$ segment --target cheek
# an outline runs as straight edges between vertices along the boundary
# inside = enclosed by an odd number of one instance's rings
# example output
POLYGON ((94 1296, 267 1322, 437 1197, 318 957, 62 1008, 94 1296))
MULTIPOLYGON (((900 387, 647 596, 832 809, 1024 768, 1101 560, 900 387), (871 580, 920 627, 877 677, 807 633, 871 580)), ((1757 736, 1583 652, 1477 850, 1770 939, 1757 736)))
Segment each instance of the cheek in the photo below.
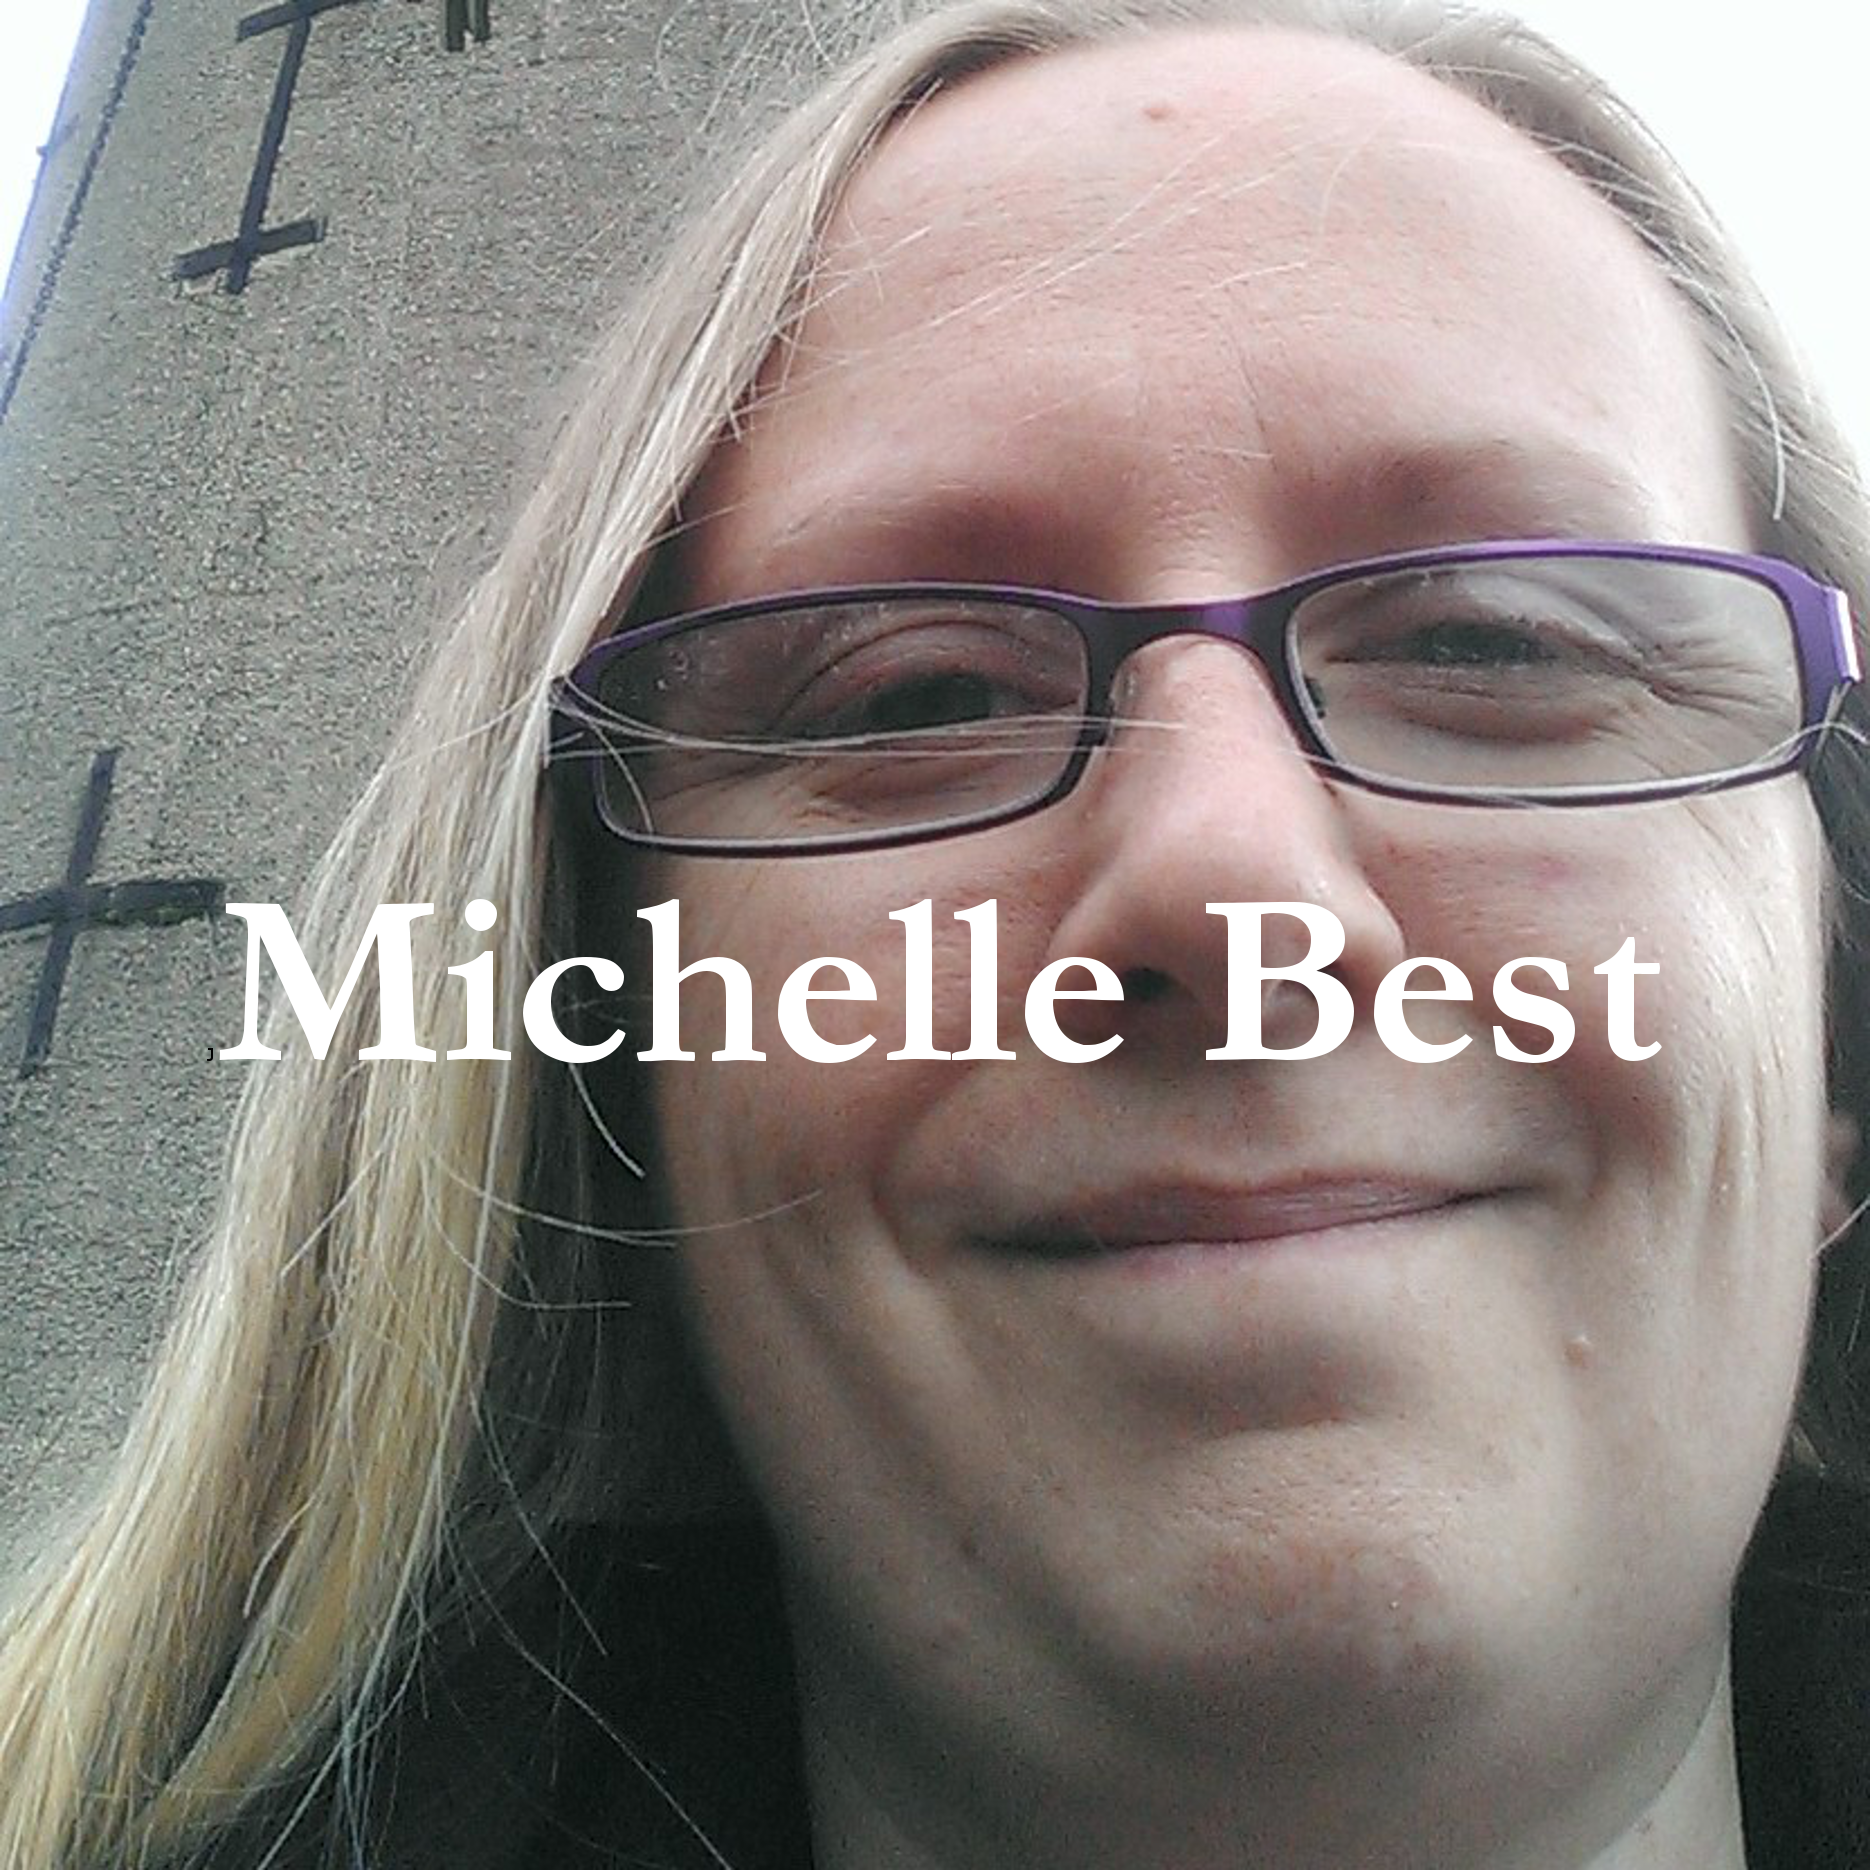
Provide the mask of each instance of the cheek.
MULTIPOLYGON (((1823 1097, 1824 859, 1815 821, 1802 792, 1789 786, 1663 807, 1516 815, 1440 813, 1371 831, 1369 861, 1391 880, 1385 893, 1412 954, 1443 955, 1471 977, 1477 1043, 1491 1046, 1492 986, 1496 971, 1521 956, 1549 957, 1565 964, 1569 987, 1558 995, 1538 969, 1518 975, 1519 984, 1564 1001, 1577 1026, 1572 1050, 1550 1070, 1576 1081, 1573 1095, 1625 1106, 1647 1123, 1668 1115, 1691 1126, 1732 1116, 1739 1106, 1823 1097), (1659 1046, 1653 1058, 1622 1060, 1611 1051, 1612 1014, 1620 1004, 1635 1044, 1659 1046), (1650 969, 1619 985, 1615 970, 1599 971, 1628 941, 1632 960, 1650 969)), ((1508 1031, 1530 1049, 1544 1050, 1549 1035, 1508 1031)))
POLYGON ((1510 1066, 1503 1095, 1538 1089, 1554 1129, 1578 1151, 1580 1238, 1548 1267, 1562 1318, 1574 1317, 1576 1388, 1604 1423, 1603 1445, 1624 1460, 1649 1461, 1658 1434, 1688 1452, 1684 1474, 1771 1466, 1790 1406, 1808 1313, 1824 1188, 1824 866, 1819 834, 1802 790, 1787 784, 1668 808, 1546 816, 1488 854, 1476 847, 1492 827, 1468 827, 1457 844, 1420 851, 1409 888, 1422 920, 1480 980, 1518 952, 1564 960, 1577 1032, 1569 1054, 1550 1066, 1510 1066), (1633 938, 1635 959, 1658 967, 1619 992, 1595 968, 1633 938), (1619 1023, 1652 1057, 1618 1058, 1609 1037, 1619 1023))
MULTIPOLYGON (((901 855, 743 865, 671 863, 658 868, 655 899, 680 902, 681 962, 721 955, 742 963, 751 978, 752 1045, 767 1056, 759 1062, 717 1063, 709 1055, 724 1044, 726 996, 713 976, 699 977, 681 988, 681 1040, 696 1060, 643 1065, 678 1214, 689 1224, 755 1212, 774 1201, 861 1198, 906 1131, 988 1065, 886 1057, 905 1046, 905 1008, 912 994, 929 999, 933 1050, 961 1051, 975 1038, 975 933, 954 912, 994 902, 998 965, 988 969, 983 948, 980 979, 991 984, 997 1042, 1023 1056, 1031 1050, 1023 1025, 1023 988, 1043 959, 1053 917, 1034 890, 1032 872, 1009 877, 973 861, 960 884, 925 850, 901 855), (875 999, 810 1001, 810 1031, 832 1046, 873 1039, 865 1052, 836 1064, 801 1057, 782 1031, 777 1013, 782 988, 795 971, 831 958, 855 963, 870 979, 875 999), (927 958, 911 962, 919 943, 891 914, 930 901, 927 958)), ((839 990, 852 983, 837 968, 813 976, 816 987, 839 990)), ((650 978, 646 944, 637 959, 640 981, 650 978)), ((647 1009, 631 1044, 647 1045, 647 1009)))
MULTIPOLYGON (((1527 1428, 1551 1468, 1570 1472, 1589 1523, 1588 1547, 1672 1555, 1679 1593, 1724 1591, 1780 1458, 1798 1383, 1822 1224, 1827 1108, 1824 1062, 1825 865, 1817 828, 1802 791, 1788 785, 1657 809, 1497 818, 1408 819, 1412 840, 1382 860, 1410 952, 1444 955, 1471 975, 1478 1004, 1462 1010, 1474 1055, 1490 1050, 1492 973, 1520 954, 1563 960, 1577 1036, 1563 1059, 1538 1067, 1478 1058, 1468 1079, 1439 1066, 1451 1113, 1477 1089, 1486 1108, 1524 1111, 1547 1140, 1564 1195, 1551 1236, 1520 1264, 1513 1294, 1538 1322, 1531 1348, 1553 1375, 1540 1389, 1522 1343, 1500 1328, 1519 1363, 1476 1365, 1486 1381, 1513 1387, 1472 1397, 1472 1408, 1511 1424, 1515 1391, 1538 1399, 1527 1428), (1660 970, 1634 982, 1634 1039, 1659 1048, 1647 1059, 1619 1059, 1610 1047, 1611 981, 1593 970, 1628 940, 1660 970)), ((1543 1049, 1547 1035, 1527 1032, 1520 1044, 1543 1049)))

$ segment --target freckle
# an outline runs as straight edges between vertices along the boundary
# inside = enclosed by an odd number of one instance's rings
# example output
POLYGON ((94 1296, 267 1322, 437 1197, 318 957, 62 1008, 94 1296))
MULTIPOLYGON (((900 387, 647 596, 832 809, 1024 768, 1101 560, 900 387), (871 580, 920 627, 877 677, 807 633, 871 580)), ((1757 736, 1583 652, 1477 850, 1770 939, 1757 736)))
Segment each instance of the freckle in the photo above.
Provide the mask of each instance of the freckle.
POLYGON ((1592 1341, 1587 1335, 1580 1333, 1567 1338, 1564 1348, 1565 1358, 1575 1368, 1587 1368, 1595 1361, 1596 1351, 1592 1341))

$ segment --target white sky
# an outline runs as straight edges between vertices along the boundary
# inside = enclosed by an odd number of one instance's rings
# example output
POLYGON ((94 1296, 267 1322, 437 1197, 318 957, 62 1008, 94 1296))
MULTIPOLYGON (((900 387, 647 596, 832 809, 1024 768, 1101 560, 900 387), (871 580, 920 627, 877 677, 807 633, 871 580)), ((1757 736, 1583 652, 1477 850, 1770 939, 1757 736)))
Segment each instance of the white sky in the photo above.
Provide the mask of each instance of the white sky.
POLYGON ((12 15, 0 29, 0 252, 9 262, 27 209, 38 164, 38 148, 45 143, 53 123, 65 73, 85 8, 85 0, 13 0, 12 15))
MULTIPOLYGON (((1735 232, 1863 452, 1870 456, 1870 347, 1865 343, 1863 201, 1870 177, 1860 138, 1864 72, 1870 65, 1870 13, 1841 0, 1780 0, 1768 11, 1755 0, 1706 0, 1691 10, 1677 0, 1521 0, 1518 11, 1596 67, 1645 114, 1735 232)), ((0 39, 0 252, 10 256, 83 10, 85 0, 13 0, 0 39)), ((228 6, 230 41, 237 8, 228 6)))

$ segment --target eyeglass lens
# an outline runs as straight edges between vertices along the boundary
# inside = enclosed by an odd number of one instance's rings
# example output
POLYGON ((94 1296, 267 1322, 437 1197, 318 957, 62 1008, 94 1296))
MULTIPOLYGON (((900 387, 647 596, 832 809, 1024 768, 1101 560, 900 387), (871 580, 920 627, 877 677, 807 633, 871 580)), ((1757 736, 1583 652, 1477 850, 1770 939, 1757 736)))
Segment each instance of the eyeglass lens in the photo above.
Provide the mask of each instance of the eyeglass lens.
POLYGON ((1689 563, 1571 557, 1488 562, 1388 573, 1330 585, 1299 606, 1289 636, 1301 687, 1321 740, 1345 765, 1383 779, 1458 791, 1552 793, 1712 777, 1744 769, 1780 752, 1801 726, 1801 695, 1791 622, 1776 591, 1736 571, 1689 563))
POLYGON ((600 691, 602 733, 619 755, 605 762, 605 814, 620 831, 723 842, 833 840, 889 830, 944 827, 992 816, 1043 795, 1056 784, 1080 742, 1089 665, 1083 636, 1069 618, 1042 608, 988 599, 959 602, 907 596, 811 607, 708 625, 621 655, 606 668, 600 691))
MULTIPOLYGON (((1791 622, 1776 591, 1739 571, 1694 563, 1573 556, 1450 563, 1343 578, 1309 592, 1286 619, 1285 648, 1301 709, 1330 758, 1373 779, 1460 793, 1553 794, 1723 775, 1767 762, 1800 731, 1801 704, 1791 622)), ((603 668, 593 726, 606 748, 601 785, 605 817, 627 835, 737 844, 827 842, 945 829, 1004 815, 1053 792, 1085 742, 1091 666, 1085 635, 1071 617, 1037 604, 990 596, 959 599, 904 592, 857 602, 823 602, 700 625, 621 652, 603 668)))

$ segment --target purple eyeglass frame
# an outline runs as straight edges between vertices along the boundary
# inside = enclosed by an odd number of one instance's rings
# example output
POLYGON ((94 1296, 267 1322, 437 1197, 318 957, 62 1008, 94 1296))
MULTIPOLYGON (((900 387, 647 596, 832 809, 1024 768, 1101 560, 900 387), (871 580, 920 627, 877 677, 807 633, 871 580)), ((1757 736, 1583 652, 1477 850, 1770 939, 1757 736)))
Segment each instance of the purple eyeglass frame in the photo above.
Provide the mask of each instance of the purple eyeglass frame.
POLYGON ((1846 596, 1783 560, 1711 548, 1573 539, 1518 539, 1412 550, 1328 566, 1266 591, 1236 598, 1177 604, 1122 604, 1031 586, 916 581, 796 590, 633 625, 593 645, 570 674, 553 683, 547 766, 588 765, 593 815, 613 836, 642 847, 707 857, 825 855, 945 840, 1037 814, 1071 793, 1114 724, 1110 693, 1126 658, 1151 642, 1182 635, 1235 643, 1260 662, 1299 747, 1323 772, 1357 788, 1381 795, 1471 807, 1594 806, 1658 801, 1735 788, 1808 767, 1847 690, 1862 677, 1846 596), (1300 604, 1323 589, 1376 574, 1531 559, 1591 558, 1691 565, 1745 577, 1774 591, 1791 623, 1801 682, 1803 719, 1779 757, 1724 773, 1582 790, 1457 789, 1386 778, 1345 763, 1328 751, 1300 695, 1288 650, 1288 624, 1300 604), (713 841, 650 836, 614 822, 604 808, 598 761, 611 756, 598 731, 605 712, 595 697, 603 667, 623 652, 709 625, 790 611, 803 605, 864 603, 899 596, 996 600, 1051 610, 1071 623, 1083 638, 1087 663, 1085 716, 1076 745, 1054 784, 1038 796, 952 823, 797 842, 713 841))

